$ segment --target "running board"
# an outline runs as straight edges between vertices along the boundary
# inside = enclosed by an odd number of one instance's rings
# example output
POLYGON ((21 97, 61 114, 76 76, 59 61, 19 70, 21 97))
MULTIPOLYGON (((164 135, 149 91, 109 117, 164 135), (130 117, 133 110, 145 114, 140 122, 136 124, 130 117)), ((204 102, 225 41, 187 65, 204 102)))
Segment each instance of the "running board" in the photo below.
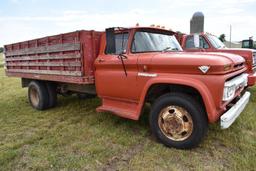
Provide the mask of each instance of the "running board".
POLYGON ((121 117, 122 117, 134 120, 138 120, 140 115, 139 112, 139 104, 135 102, 128 101, 124 101, 119 99, 118 100, 107 98, 102 98, 102 106, 98 107, 96 110, 98 112, 110 112, 121 117))

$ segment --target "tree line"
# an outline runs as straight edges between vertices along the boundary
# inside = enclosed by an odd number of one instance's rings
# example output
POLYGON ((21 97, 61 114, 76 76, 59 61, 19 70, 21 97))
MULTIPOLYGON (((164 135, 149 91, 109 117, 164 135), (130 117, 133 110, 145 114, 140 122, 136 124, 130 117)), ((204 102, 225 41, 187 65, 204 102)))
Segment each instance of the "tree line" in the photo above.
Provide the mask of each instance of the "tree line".
POLYGON ((227 41, 226 40, 225 37, 226 39, 226 35, 225 34, 221 34, 219 37, 219 39, 223 42, 227 41))

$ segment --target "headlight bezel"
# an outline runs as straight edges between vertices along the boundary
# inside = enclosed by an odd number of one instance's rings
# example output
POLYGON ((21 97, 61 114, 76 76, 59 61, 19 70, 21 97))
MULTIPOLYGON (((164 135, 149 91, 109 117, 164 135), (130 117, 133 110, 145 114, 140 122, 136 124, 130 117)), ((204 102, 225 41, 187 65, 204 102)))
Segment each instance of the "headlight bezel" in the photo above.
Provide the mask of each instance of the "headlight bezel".
POLYGON ((236 90, 240 89, 238 88, 243 88, 247 86, 248 82, 248 74, 246 73, 244 73, 240 75, 233 78, 234 79, 229 80, 224 83, 223 93, 222 100, 225 101, 229 101, 233 99, 236 93, 236 90))
POLYGON ((255 66, 256 64, 256 52, 252 52, 252 66, 255 66))
POLYGON ((228 101, 232 99, 233 99, 233 98, 235 95, 236 89, 236 85, 234 84, 232 85, 230 85, 224 86, 223 97, 222 101, 223 100, 224 101, 228 101))

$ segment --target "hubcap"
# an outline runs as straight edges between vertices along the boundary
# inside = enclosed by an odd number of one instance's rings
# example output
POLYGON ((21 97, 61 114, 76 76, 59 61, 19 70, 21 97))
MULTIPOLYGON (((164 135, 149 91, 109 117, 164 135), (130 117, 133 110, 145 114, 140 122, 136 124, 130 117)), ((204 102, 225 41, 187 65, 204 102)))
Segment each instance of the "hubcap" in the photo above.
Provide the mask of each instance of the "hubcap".
POLYGON ((30 99, 33 106, 38 106, 39 102, 39 96, 37 91, 36 88, 32 87, 31 86, 30 93, 30 99))
POLYGON ((161 130, 164 135, 170 139, 174 141, 182 141, 186 139, 192 134, 193 128, 193 123, 191 115, 183 108, 178 106, 168 106, 161 110, 160 115, 159 113, 158 123, 161 130))

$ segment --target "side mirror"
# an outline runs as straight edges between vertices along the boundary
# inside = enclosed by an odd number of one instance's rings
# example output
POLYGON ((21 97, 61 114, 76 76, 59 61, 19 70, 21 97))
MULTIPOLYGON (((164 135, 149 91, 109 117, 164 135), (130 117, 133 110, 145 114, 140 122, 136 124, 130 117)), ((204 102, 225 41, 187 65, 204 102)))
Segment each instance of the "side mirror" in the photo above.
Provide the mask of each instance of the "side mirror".
POLYGON ((200 48, 199 34, 198 36, 198 34, 194 34, 193 36, 194 44, 195 48, 200 48))
POLYGON ((106 54, 115 54, 116 52, 115 36, 115 29, 113 28, 107 28, 106 31, 106 54))

